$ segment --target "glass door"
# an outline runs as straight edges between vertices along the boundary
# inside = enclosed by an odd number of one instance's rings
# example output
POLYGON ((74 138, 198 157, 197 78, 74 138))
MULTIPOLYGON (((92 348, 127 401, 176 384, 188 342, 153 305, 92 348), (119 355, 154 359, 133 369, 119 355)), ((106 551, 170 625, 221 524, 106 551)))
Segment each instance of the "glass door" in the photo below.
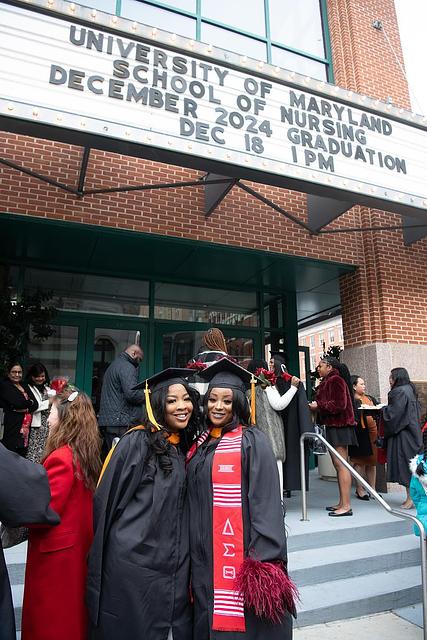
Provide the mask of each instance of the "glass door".
POLYGON ((141 347, 144 353, 144 359, 139 369, 139 379, 145 379, 147 371, 147 329, 145 324, 137 320, 117 320, 105 318, 103 319, 91 319, 87 321, 87 331, 85 355, 84 386, 85 391, 90 395, 96 412, 98 412, 104 375, 110 363, 129 346, 137 342, 141 347))
POLYGON ((59 316, 53 324, 55 331, 53 335, 42 341, 35 339, 31 334, 28 343, 28 363, 40 362, 44 364, 51 379, 58 376, 67 377, 71 383, 83 388, 85 353, 80 347, 86 343, 86 321, 80 318, 63 318, 59 316))

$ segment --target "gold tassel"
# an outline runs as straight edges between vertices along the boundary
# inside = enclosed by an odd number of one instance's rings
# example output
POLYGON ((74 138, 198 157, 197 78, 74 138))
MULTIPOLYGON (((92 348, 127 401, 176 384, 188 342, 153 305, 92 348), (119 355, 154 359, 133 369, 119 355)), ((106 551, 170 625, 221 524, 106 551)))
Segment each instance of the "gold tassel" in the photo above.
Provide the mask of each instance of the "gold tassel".
POLYGON ((150 398, 150 390, 148 387, 148 383, 146 380, 145 388, 144 390, 146 406, 147 414, 151 424, 158 430, 160 431, 161 427, 157 422, 154 416, 151 405, 150 398))
POLYGON ((116 445, 113 445, 110 450, 103 464, 98 480, 96 487, 97 489, 101 481, 105 471, 109 463, 113 453, 116 445))
POLYGON ((250 382, 251 386, 251 398, 250 402, 251 408, 251 425, 255 425, 256 423, 256 398, 255 393, 256 379, 253 375, 250 382))

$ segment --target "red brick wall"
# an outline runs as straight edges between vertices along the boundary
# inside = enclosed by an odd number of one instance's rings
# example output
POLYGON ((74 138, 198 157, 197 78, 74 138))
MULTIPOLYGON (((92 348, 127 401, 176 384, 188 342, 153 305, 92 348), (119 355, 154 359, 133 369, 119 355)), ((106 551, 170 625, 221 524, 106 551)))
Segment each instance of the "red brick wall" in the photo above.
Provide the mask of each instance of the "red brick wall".
MULTIPOLYGON (((357 233, 359 269, 355 273, 343 277, 341 283, 344 334, 346 347, 379 342, 427 343, 427 329, 425 295, 427 287, 427 239, 421 240, 409 247, 405 247, 401 231, 357 233)), ((394 4, 393 0, 328 0, 328 9, 335 80, 336 84, 385 101, 389 96, 396 105, 410 109, 410 103, 406 80, 395 57, 404 65, 394 4), (379 31, 372 27, 373 20, 381 20, 385 30, 379 31)), ((360 207, 360 218, 362 226, 393 225, 402 223, 400 216, 360 207)))
MULTIPOLYGON (((345 344, 349 346, 379 341, 427 342, 425 315, 426 253, 427 241, 423 240, 408 248, 403 245, 402 232, 358 233, 313 236, 235 186, 209 219, 203 215, 203 189, 180 189, 87 196, 82 199, 3 166, 0 170, 0 199, 2 211, 153 233, 348 263, 360 266, 356 273, 343 278, 341 282, 345 344)), ((401 54, 393 0, 328 0, 328 6, 335 79, 340 86, 383 99, 390 96, 396 104, 409 107, 406 83, 382 32, 372 28, 373 19, 382 20, 397 54, 401 54)), ((202 174, 194 171, 92 149, 84 189, 195 179, 202 174)), ((1 156, 76 188, 83 148, 23 136, 0 133, 1 156)), ((369 226, 381 223, 401 224, 400 217, 359 207, 355 207, 330 225, 331 228, 369 226)), ((302 220, 306 220, 305 195, 283 189, 251 184, 257 190, 302 220)))

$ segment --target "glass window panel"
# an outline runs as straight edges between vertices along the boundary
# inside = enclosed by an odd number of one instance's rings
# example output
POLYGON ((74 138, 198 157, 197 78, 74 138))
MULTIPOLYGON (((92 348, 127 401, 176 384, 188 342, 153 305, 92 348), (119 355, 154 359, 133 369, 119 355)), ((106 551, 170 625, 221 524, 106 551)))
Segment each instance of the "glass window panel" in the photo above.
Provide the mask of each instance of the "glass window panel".
POLYGON ((157 28, 191 38, 196 38, 196 20, 186 17, 171 11, 145 4, 136 0, 122 0, 121 9, 121 15, 126 18, 134 20, 157 28))
POLYGON ((148 304, 149 287, 148 282, 82 274, 46 271, 35 269, 26 269, 24 285, 25 289, 31 290, 40 287, 53 293, 53 303, 57 308, 72 311, 82 311, 116 315, 125 315, 143 317, 149 317, 148 304))
POLYGON ((276 47, 272 47, 272 63, 286 69, 314 78, 324 81, 327 80, 327 65, 302 56, 276 47))
POLYGON ((269 0, 270 25, 271 39, 279 43, 323 58, 325 54, 320 4, 319 0, 269 0))
POLYGON ((80 4, 91 8, 95 8, 110 14, 116 14, 116 0, 85 0, 80 4))
POLYGON ((254 39, 224 29, 207 24, 202 23, 201 40, 209 44, 231 51, 257 59, 266 61, 266 45, 254 39))
MULTIPOLYGON (((265 327, 274 328, 278 328, 282 327, 283 323, 283 312, 284 304, 283 300, 281 296, 275 296, 270 298, 267 303, 264 307, 264 323, 265 327)), ((265 294, 264 301, 266 301, 267 297, 265 294)))
POLYGON ((240 365, 246 368, 250 361, 254 356, 254 342, 252 338, 238 336, 240 337, 226 337, 227 349, 229 355, 235 358, 240 365))
POLYGON ((269 332, 264 334, 264 359, 269 363, 271 356, 271 352, 278 352, 282 353, 286 360, 285 340, 282 334, 283 333, 269 332))
MULTIPOLYGON (((250 32, 258 35, 265 36, 265 23, 264 0, 251 0, 247 2, 224 0, 202 0, 202 16, 234 27, 240 30, 250 32)), ((218 43, 212 41, 213 45, 218 43)))
MULTIPOLYGON (((165 333, 162 337, 162 368, 175 367, 185 367, 191 359, 193 359, 201 349, 205 348, 202 341, 205 331, 184 331, 180 332, 165 333)), ((249 362, 253 357, 254 351, 254 343, 252 337, 231 337, 225 336, 228 353, 236 359, 242 366, 246 367, 249 362)))
POLYGON ((169 6, 175 7, 175 8, 192 12, 196 12, 196 0, 162 0, 162 3, 169 6))
POLYGON ((46 367, 51 379, 57 376, 68 376, 71 383, 75 382, 76 372, 78 333, 78 327, 74 326, 56 326, 54 334, 42 342, 35 340, 33 336, 30 336, 28 347, 29 358, 30 362, 42 362, 46 367))
POLYGON ((155 288, 155 309, 154 314, 156 319, 202 322, 214 325, 218 324, 254 327, 258 326, 258 317, 256 292, 245 292, 222 290, 182 285, 164 284, 157 284, 155 288))

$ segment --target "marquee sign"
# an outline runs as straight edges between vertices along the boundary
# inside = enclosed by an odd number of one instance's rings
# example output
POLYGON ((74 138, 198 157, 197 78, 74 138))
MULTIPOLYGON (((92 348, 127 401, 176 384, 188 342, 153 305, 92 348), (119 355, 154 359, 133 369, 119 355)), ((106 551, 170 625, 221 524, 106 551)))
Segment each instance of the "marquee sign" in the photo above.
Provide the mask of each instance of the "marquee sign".
POLYGON ((342 99, 343 89, 230 54, 215 55, 212 47, 164 33, 162 38, 156 29, 60 0, 47 0, 49 10, 42 12, 19 5, 0 3, 0 115, 158 148, 241 168, 255 173, 304 181, 308 185, 323 185, 354 194, 354 200, 363 195, 416 209, 427 209, 427 131, 418 117, 417 127, 411 121, 411 113, 396 118, 396 109, 386 104, 375 110, 371 99, 353 94, 342 99))

